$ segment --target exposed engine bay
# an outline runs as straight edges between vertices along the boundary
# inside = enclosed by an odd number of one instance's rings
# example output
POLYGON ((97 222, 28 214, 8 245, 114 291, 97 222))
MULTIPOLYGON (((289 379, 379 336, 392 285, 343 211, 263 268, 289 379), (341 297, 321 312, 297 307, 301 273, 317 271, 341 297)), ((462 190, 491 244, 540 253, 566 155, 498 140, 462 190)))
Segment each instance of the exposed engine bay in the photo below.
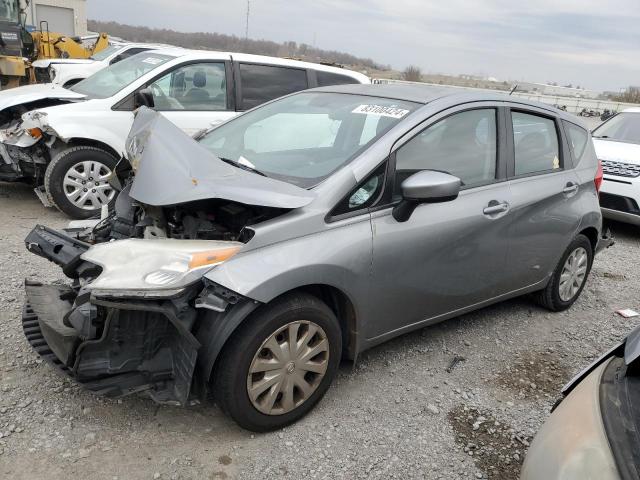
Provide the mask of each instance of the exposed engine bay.
POLYGON ((249 242, 254 232, 246 227, 277 217, 288 210, 282 209, 247 205, 222 199, 201 200, 173 206, 157 207, 142 204, 134 200, 128 195, 129 187, 125 187, 118 197, 113 213, 92 227, 75 230, 71 229, 77 239, 93 244, 114 240, 131 238, 150 239, 213 240, 249 242))

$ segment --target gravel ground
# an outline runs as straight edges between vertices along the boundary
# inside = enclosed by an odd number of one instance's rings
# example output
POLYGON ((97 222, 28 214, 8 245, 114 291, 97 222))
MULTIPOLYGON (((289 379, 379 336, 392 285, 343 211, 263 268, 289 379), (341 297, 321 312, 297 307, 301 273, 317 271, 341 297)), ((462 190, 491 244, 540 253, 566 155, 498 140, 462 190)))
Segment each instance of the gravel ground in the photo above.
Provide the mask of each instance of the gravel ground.
POLYGON ((523 297, 400 337, 363 354, 356 365, 344 364, 334 384, 320 405, 301 422, 276 433, 254 435, 237 427, 215 407, 199 406, 184 409, 160 406, 139 397, 108 401, 87 393, 57 375, 32 352, 21 332, 20 319, 24 277, 46 281, 62 278, 59 268, 25 251, 23 239, 36 222, 61 228, 67 220, 55 210, 42 208, 28 187, 0 183, 0 444, 0 478, 23 479, 145 479, 306 478, 389 479, 516 479, 527 445, 547 416, 562 384, 604 350, 625 336, 639 321, 623 319, 612 312, 621 308, 639 308, 640 259, 640 230, 620 224, 612 225, 618 244, 598 256, 584 294, 569 312, 551 314, 523 297))

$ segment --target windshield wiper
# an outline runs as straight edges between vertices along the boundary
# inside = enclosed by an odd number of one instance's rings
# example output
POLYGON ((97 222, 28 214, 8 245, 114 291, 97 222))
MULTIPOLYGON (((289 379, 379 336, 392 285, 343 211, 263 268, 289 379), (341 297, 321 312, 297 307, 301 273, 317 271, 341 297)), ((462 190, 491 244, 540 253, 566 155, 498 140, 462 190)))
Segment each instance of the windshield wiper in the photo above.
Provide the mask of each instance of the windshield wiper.
POLYGON ((604 135, 600 136, 596 135, 592 137, 595 138, 606 139, 611 138, 607 135, 604 135))
POLYGON ((238 168, 258 174, 262 176, 266 177, 268 176, 264 173, 256 169, 249 166, 230 159, 221 157, 217 157, 221 160, 226 163, 234 166, 238 168))

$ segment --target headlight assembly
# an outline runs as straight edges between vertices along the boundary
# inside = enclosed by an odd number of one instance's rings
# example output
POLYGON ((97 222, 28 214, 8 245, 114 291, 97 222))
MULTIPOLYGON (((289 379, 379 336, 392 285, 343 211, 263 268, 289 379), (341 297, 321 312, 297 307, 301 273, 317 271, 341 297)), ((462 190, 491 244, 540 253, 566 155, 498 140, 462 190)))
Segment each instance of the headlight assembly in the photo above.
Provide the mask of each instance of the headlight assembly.
POLYGON ((171 296, 202 277, 206 271, 234 256, 244 244, 238 242, 164 239, 153 240, 129 239, 100 244, 93 247, 80 256, 84 260, 103 267, 102 273, 88 286, 95 295, 140 296, 146 297, 161 296, 171 296))

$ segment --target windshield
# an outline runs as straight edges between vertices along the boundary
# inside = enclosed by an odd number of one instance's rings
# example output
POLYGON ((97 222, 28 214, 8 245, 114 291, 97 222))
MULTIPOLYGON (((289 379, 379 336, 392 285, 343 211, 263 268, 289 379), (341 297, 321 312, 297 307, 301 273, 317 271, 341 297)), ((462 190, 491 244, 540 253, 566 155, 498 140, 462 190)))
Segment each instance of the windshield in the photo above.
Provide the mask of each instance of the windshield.
POLYGON ((114 53, 123 48, 124 47, 120 46, 109 45, 108 47, 94 54, 90 57, 89 58, 93 60, 100 61, 104 60, 114 53))
POLYGON ((90 98, 97 98, 101 99, 111 97, 142 76, 151 71, 158 68, 165 63, 176 57, 143 52, 101 70, 70 88, 71 91, 86 95, 90 98))
POLYGON ((0 21, 3 21, 17 24, 19 21, 19 17, 18 0, 0 0, 0 21))
POLYGON ((640 113, 620 113, 593 131, 593 136, 597 138, 603 138, 628 143, 633 143, 640 144, 640 113))
POLYGON ((200 139, 201 144, 219 157, 259 171, 264 174, 306 188, 312 187, 346 164, 420 105, 415 103, 383 98, 345 94, 308 92, 290 96, 251 111, 211 131, 200 139))

